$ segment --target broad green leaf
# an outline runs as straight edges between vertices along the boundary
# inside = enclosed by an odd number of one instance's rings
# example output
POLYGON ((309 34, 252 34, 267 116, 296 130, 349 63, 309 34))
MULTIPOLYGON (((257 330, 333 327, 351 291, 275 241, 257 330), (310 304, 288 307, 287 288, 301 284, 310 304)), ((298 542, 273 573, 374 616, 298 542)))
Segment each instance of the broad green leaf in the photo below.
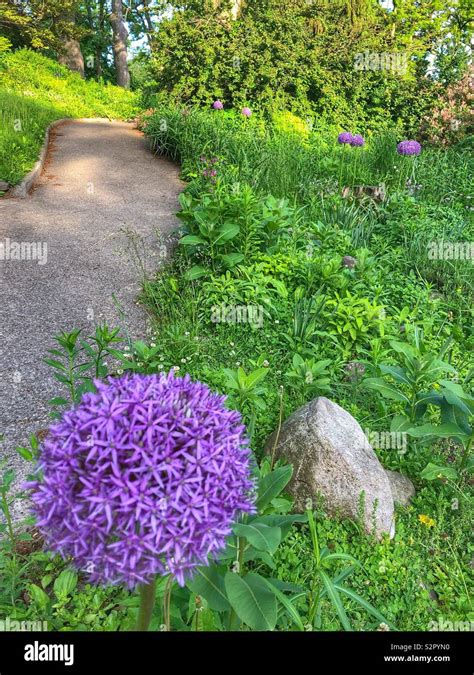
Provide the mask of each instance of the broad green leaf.
POLYGON ((393 417, 391 422, 390 429, 391 432, 403 432, 412 426, 412 422, 406 417, 402 415, 397 415, 393 417))
POLYGON ((239 234, 240 230, 239 225, 231 223, 226 223, 218 229, 218 234, 213 243, 219 246, 223 245, 232 239, 239 234))
POLYGON ((293 472, 293 468, 290 464, 289 466, 280 467, 274 470, 265 476, 259 481, 258 494, 256 505, 258 510, 261 511, 271 502, 273 498, 279 495, 290 480, 293 472))
POLYGON ((195 280, 204 276, 208 273, 207 269, 201 266, 196 265, 188 269, 185 273, 185 278, 190 281, 195 280))
POLYGON ((243 537, 247 539, 249 543, 257 549, 262 551, 266 551, 273 554, 276 550, 281 540, 281 531, 279 527, 271 527, 262 523, 251 523, 247 524, 240 523, 233 526, 233 530, 234 534, 239 537, 243 537))
POLYGON ((188 246, 193 246, 207 243, 205 241, 205 240, 197 235, 185 235, 179 240, 179 244, 181 245, 188 246))
POLYGON ((472 432, 472 429, 469 423, 469 417, 457 406, 450 405, 445 400, 441 406, 441 421, 443 425, 448 424, 452 424, 458 427, 466 435, 470 436, 472 432))
POLYGON ((78 577, 77 573, 69 569, 67 569, 62 571, 55 581, 53 586, 54 592, 57 597, 67 597, 73 592, 77 585, 78 577))
POLYGON ((409 385, 412 384, 406 373, 402 368, 396 366, 386 365, 380 365, 380 370, 381 368, 382 373, 391 375, 395 380, 401 383, 409 385))
POLYGON ((453 467, 441 466, 437 465, 433 463, 429 463, 423 470, 420 475, 422 479, 429 480, 435 480, 441 478, 447 478, 453 480, 457 480, 457 471, 453 467))
POLYGON ((28 592, 32 600, 38 607, 42 609, 46 609, 50 601, 50 599, 46 593, 40 587, 35 584, 30 584, 28 587, 28 592))
POLYGON ((456 383, 451 380, 443 380, 445 379, 439 381, 439 384, 450 391, 458 396, 459 398, 474 402, 474 397, 468 393, 464 391, 463 387, 458 383, 456 383))
POLYGON ((244 258, 244 254, 235 252, 233 253, 225 254, 220 256, 220 258, 223 262, 226 268, 232 268, 236 265, 240 263, 244 258))
POLYGON ((225 588, 224 576, 220 574, 216 565, 212 565, 208 567, 202 567, 198 569, 196 574, 191 581, 187 583, 188 588, 198 595, 203 596, 212 610, 219 611, 226 611, 230 609, 225 588))
POLYGON ((241 621, 255 631, 269 631, 274 630, 277 619, 277 603, 276 596, 261 577, 253 572, 242 577, 232 572, 227 572, 225 579, 225 586, 230 604, 241 621))
POLYGON ((386 383, 383 379, 379 378, 368 378, 363 381, 364 386, 379 392, 386 398, 402 402, 406 404, 410 403, 408 397, 393 386, 386 383))
POLYGON ((267 368, 258 368, 250 373, 247 377, 247 388, 253 387, 264 379, 268 375, 269 369, 267 368))
POLYGON ((408 434, 416 438, 430 437, 430 436, 442 438, 466 437, 466 434, 455 424, 448 423, 440 425, 426 424, 406 430, 408 434))
MULTIPOLYGON (((271 515, 265 515, 257 517, 257 521, 270 526, 276 526, 280 528, 282 541, 290 531, 294 523, 307 523, 307 514, 295 514, 287 515, 273 514, 271 515)), ((251 523, 255 523, 254 519, 251 523)))

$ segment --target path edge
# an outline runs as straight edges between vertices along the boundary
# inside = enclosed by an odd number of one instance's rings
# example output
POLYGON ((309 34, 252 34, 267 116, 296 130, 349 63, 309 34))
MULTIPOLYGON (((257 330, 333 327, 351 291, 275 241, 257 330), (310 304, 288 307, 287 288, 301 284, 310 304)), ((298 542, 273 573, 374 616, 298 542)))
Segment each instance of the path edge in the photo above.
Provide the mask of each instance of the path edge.
POLYGON ((41 151, 38 159, 33 168, 22 180, 19 184, 9 189, 6 195, 22 199, 27 198, 29 192, 32 188, 39 178, 43 170, 48 150, 51 131, 58 126, 63 123, 71 120, 71 118, 62 118, 53 122, 47 127, 41 151))

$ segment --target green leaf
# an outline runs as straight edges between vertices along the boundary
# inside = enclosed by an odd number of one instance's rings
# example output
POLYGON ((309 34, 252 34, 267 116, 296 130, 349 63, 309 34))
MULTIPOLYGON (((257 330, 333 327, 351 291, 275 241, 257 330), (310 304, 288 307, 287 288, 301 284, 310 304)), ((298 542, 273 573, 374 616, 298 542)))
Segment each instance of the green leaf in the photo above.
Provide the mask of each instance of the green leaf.
POLYGON ((183 237, 179 240, 179 244, 185 246, 193 246, 197 245, 204 244, 206 243, 204 239, 203 238, 196 235, 187 235, 183 237))
POLYGON ((32 451, 32 450, 29 449, 24 447, 17 447, 16 450, 19 455, 24 459, 27 461, 31 461, 34 459, 34 455, 32 451))
POLYGON ((259 483, 258 494, 256 505, 258 510, 261 511, 271 502, 273 498, 279 495, 290 480, 293 472, 293 468, 290 464, 289 466, 281 467, 274 470, 261 479, 259 483))
POLYGON ((392 630, 396 630, 395 626, 388 621, 381 613, 366 600, 351 589, 343 586, 335 584, 337 591, 346 595, 354 601, 356 602, 370 614, 376 618, 379 621, 388 625, 392 630))
MULTIPOLYGON (((280 527, 281 533, 281 539, 284 539, 290 531, 294 523, 307 523, 307 514, 294 514, 288 515, 272 514, 268 515, 259 516, 257 520, 267 525, 280 527)), ((255 521, 251 522, 255 524, 255 521)))
POLYGON ((240 523, 233 526, 233 531, 236 536, 246 538, 249 543, 257 549, 262 551, 266 551, 273 554, 278 547, 281 541, 281 531, 279 527, 272 527, 265 524, 256 522, 247 524, 240 523))
POLYGON ((412 422, 406 417, 402 415, 397 415, 393 417, 391 422, 390 429, 391 432, 404 432, 412 426, 412 422))
POLYGON ((324 571, 320 569, 319 572, 328 596, 335 608, 343 627, 347 631, 351 631, 352 627, 341 600, 336 586, 333 583, 329 577, 324 571))
POLYGON ((430 462, 423 470, 420 475, 422 479, 429 480, 429 481, 434 480, 441 478, 447 478, 453 480, 457 480, 457 471, 453 467, 441 466, 435 464, 430 462))
POLYGON ((40 587, 35 584, 30 584, 28 587, 28 592, 33 602, 40 608, 44 610, 46 609, 50 601, 49 596, 40 587))
POLYGON ((219 256, 223 262, 225 267, 230 269, 241 262, 245 258, 244 254, 235 252, 233 253, 226 254, 219 256))
POLYGON ((240 230, 239 225, 231 223, 224 223, 218 230, 218 235, 214 241, 214 244, 219 246, 223 245, 232 239, 239 234, 240 230))
POLYGON ((370 389, 380 392, 386 398, 402 402, 408 405, 410 402, 407 396, 398 390, 393 386, 386 383, 383 379, 379 378, 368 378, 363 381, 364 386, 370 389))
POLYGON ((53 406, 62 405, 66 405, 70 402, 66 399, 61 397, 56 397, 54 398, 49 400, 48 403, 53 406))
POLYGON ((432 436, 442 438, 464 437, 467 435, 455 424, 448 423, 440 425, 426 424, 406 430, 408 434, 416 438, 420 438, 432 436))
POLYGON ((299 614, 293 605, 291 600, 284 595, 271 581, 265 578, 261 577, 279 601, 285 608, 288 614, 293 621, 301 632, 305 630, 304 625, 301 618, 299 614))
POLYGON ((207 269, 201 266, 196 265, 188 269, 185 273, 185 279, 190 280, 190 281, 195 280, 204 276, 208 273, 207 269))
POLYGON ((198 595, 203 596, 212 610, 219 611, 228 611, 230 607, 227 597, 223 575, 219 573, 217 565, 210 565, 212 566, 199 568, 193 579, 187 583, 188 588, 198 595))
POLYGON ((403 369, 399 367, 389 365, 385 365, 381 364, 380 367, 382 373, 391 375, 395 380, 401 383, 409 385, 412 384, 410 380, 403 369))
POLYGON ((65 597, 69 596, 73 592, 77 585, 78 577, 77 573, 69 569, 67 569, 62 571, 55 581, 53 587, 56 598, 65 597))
POLYGON ((268 587, 263 578, 254 573, 250 573, 243 577, 228 571, 224 579, 228 598, 232 607, 241 621, 247 625, 253 630, 260 631, 270 631, 274 629, 277 621, 277 602, 275 593, 268 587))

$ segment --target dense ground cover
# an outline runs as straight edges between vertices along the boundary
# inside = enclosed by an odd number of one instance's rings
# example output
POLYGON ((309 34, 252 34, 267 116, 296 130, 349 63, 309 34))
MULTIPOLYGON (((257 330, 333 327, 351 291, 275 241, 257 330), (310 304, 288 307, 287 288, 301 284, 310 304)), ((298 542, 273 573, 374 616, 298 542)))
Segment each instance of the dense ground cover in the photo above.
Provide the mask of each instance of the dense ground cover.
POLYGON ((0 44, 0 179, 12 184, 18 183, 37 161, 47 126, 55 120, 67 117, 106 117, 120 119, 130 119, 137 111, 136 96, 118 87, 100 84, 94 81, 85 81, 77 74, 73 73, 53 60, 27 49, 2 52, 0 44))
MULTIPOLYGON (((179 160, 189 184, 182 201, 183 236, 173 267, 145 286, 145 298, 157 317, 156 349, 163 368, 178 367, 230 395, 231 402, 241 410, 252 433, 253 448, 261 459, 266 438, 291 411, 318 394, 325 394, 350 411, 366 430, 411 429, 407 451, 376 449, 384 465, 410 476, 419 491, 410 508, 398 509, 396 539, 375 545, 351 522, 336 524, 321 515, 320 533, 336 549, 355 555, 365 567, 353 577, 354 587, 400 628, 424 630, 440 615, 452 621, 473 618, 468 586, 472 581, 472 552, 468 524, 472 516, 465 456, 473 435, 468 424, 463 444, 440 438, 450 414, 436 405, 407 410, 400 392, 416 397, 428 390, 442 393, 446 387, 458 386, 469 403, 472 424, 473 273, 469 260, 438 260, 429 254, 431 242, 470 242, 473 236, 468 153, 455 148, 447 152, 426 148, 419 157, 400 156, 395 149, 400 138, 388 133, 368 137, 365 147, 338 146, 333 131, 314 130, 289 114, 270 123, 238 114, 164 108, 145 119, 144 126, 157 151, 179 160), (262 308, 262 314, 241 323, 231 308, 254 305, 262 308), (407 370, 414 363, 413 382, 407 383, 393 365, 407 370), (440 370, 428 365, 430 354, 443 359, 447 365, 440 370), (383 186, 380 190, 368 189, 357 199, 357 186, 383 186)), ((276 574, 286 582, 308 584, 315 575, 308 530, 302 527, 289 536, 276 555, 276 574)), ((338 620, 329 609, 322 622, 325 629, 338 627, 338 620)), ((370 628, 370 618, 356 613, 357 628, 370 628)))
MULTIPOLYGON (((159 580, 152 628, 169 625, 173 630, 242 629, 371 630, 431 630, 441 621, 467 626, 474 618, 471 598, 473 549, 469 531, 472 520, 471 452, 473 433, 473 261, 453 254, 439 259, 439 244, 474 240, 469 179, 473 159, 461 146, 442 151, 426 147, 418 157, 400 156, 395 149, 402 138, 391 132, 367 135, 365 146, 355 147, 337 144, 337 130, 285 113, 263 116, 166 106, 143 116, 142 125, 156 152, 180 162, 187 187, 181 199, 183 230, 171 264, 152 279, 144 278, 142 300, 151 312, 154 329, 148 343, 128 341, 102 327, 85 343, 76 333, 61 336, 50 362, 69 394, 52 402, 58 410, 91 388, 91 377, 127 371, 149 374, 174 369, 177 374, 187 373, 229 397, 228 405, 242 412, 259 465, 260 494, 257 526, 270 540, 240 530, 223 559, 211 567, 209 576, 172 589, 168 617, 163 614, 163 600, 170 592, 166 579, 159 580), (378 541, 363 532, 360 522, 328 518, 323 500, 298 521, 288 515, 292 503, 283 495, 290 471, 283 465, 272 466, 264 454, 265 439, 292 411, 318 395, 326 395, 349 411, 367 432, 408 432, 408 447, 374 448, 383 464, 410 477, 418 491, 410 506, 397 508, 395 539, 378 541), (226 581, 237 572, 267 604, 265 615, 241 611, 238 621, 228 602, 239 605, 226 581)), ((93 586, 63 561, 44 552, 35 532, 17 535, 7 520, 0 558, 0 610, 15 620, 45 620, 53 630, 127 630, 135 625, 139 598, 125 589, 93 586)), ((11 474, 3 476, 2 507, 7 515, 11 474)), ((32 438, 32 447, 20 449, 26 460, 36 458, 39 440, 32 438)), ((130 100, 126 97, 113 108, 119 117, 130 100)), ((90 114, 77 109, 71 100, 70 114, 90 114)))

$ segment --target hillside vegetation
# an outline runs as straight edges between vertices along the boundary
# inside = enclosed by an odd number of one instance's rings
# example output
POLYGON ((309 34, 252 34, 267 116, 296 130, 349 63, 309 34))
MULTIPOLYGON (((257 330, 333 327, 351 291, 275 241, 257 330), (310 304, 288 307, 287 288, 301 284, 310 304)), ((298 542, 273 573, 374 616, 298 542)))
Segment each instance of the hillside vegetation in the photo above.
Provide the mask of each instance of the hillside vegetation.
POLYGON ((53 60, 27 49, 22 49, 13 53, 8 51, 0 52, 0 179, 15 185, 32 168, 38 157, 43 141, 46 128, 54 120, 66 117, 76 118, 85 117, 108 117, 114 119, 128 119, 137 112, 136 95, 116 86, 83 80, 79 75, 70 71, 53 60))

